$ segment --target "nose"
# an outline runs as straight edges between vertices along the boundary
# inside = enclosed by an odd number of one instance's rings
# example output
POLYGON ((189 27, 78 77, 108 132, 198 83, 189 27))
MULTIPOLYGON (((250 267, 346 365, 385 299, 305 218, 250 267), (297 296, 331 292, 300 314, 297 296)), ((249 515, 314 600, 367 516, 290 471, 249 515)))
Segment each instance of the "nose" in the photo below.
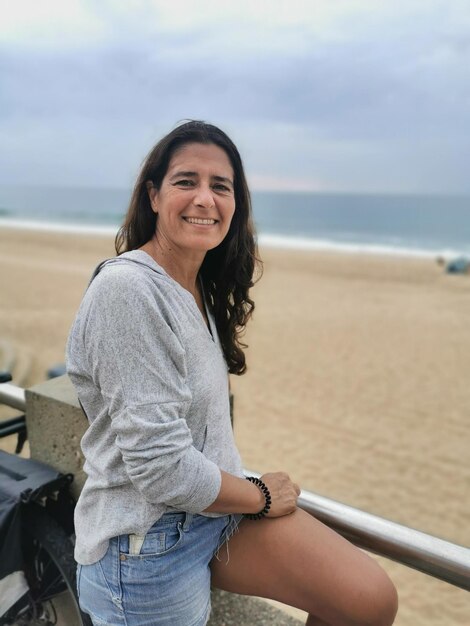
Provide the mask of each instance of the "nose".
POLYGON ((200 207, 207 208, 214 208, 215 204, 213 193, 210 187, 202 184, 197 187, 196 192, 194 199, 195 205, 200 207))

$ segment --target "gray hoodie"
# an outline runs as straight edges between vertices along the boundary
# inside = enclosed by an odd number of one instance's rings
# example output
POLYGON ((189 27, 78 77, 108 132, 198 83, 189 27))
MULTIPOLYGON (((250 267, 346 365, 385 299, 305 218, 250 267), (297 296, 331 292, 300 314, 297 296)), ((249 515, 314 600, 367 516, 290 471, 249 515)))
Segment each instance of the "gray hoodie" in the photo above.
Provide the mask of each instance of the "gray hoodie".
POLYGON ((67 345, 67 371, 90 422, 81 444, 86 461, 84 467, 87 478, 75 511, 76 544, 75 557, 80 564, 90 564, 101 559, 107 551, 109 537, 132 533, 143 535, 164 512, 177 510, 200 513, 216 499, 221 485, 220 469, 240 477, 243 473, 230 422, 227 368, 212 315, 207 309, 210 326, 209 330, 192 295, 175 281, 144 251, 131 251, 108 261, 97 269, 83 299, 70 333, 67 345))

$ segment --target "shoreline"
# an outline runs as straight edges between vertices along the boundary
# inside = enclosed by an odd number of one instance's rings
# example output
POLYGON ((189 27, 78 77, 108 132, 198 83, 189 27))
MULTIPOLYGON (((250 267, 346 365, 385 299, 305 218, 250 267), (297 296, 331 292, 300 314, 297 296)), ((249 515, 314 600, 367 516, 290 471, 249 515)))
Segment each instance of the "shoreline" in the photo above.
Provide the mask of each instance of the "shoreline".
MULTIPOLYGON (((277 250, 287 250, 305 252, 329 252, 343 254, 408 258, 419 259, 434 259, 441 258, 447 261, 460 256, 468 256, 468 253, 449 248, 435 249, 417 248, 405 246, 371 243, 357 244, 359 243, 337 242, 327 239, 287 236, 266 233, 258 235, 258 243, 260 248, 267 248, 277 250)), ((20 231, 27 231, 41 233, 87 235, 98 237, 115 237, 119 226, 94 225, 86 225, 74 223, 44 222, 29 220, 20 220, 0 217, 0 232, 2 228, 20 231)))

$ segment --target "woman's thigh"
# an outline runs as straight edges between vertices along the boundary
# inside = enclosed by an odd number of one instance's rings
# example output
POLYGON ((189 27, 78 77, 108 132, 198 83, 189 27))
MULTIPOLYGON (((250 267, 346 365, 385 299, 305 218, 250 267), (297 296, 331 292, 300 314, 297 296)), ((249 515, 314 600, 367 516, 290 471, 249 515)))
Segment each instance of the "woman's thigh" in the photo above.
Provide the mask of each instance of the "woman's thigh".
POLYGON ((323 524, 298 508, 293 514, 277 518, 266 518, 255 521, 244 519, 228 544, 228 554, 222 548, 218 559, 213 559, 211 565, 213 586, 224 590, 242 594, 271 598, 301 609, 331 624, 391 624, 396 612, 397 602, 395 589, 387 576, 374 560, 323 524))
POLYGON ((128 534, 112 539, 105 557, 93 565, 79 566, 77 575, 80 604, 82 609, 90 614, 95 625, 111 624, 117 626, 203 626, 207 621, 210 610, 210 574, 209 563, 217 547, 221 532, 227 522, 227 517, 213 519, 181 513, 163 516, 152 528, 142 541, 131 545, 128 534))

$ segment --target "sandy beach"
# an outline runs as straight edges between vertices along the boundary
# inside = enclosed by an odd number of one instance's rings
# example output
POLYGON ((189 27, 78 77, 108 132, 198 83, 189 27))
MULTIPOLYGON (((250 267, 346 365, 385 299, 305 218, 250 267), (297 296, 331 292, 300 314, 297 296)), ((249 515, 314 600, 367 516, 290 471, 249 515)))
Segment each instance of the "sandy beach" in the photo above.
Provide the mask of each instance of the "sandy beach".
MULTIPOLYGON (((258 471, 286 470, 306 489, 466 546, 470 544, 470 424, 468 418, 470 403, 470 276, 447 276, 434 260, 325 252, 290 251, 267 248, 261 251, 264 262, 264 275, 253 291, 257 311, 246 335, 249 371, 245 376, 231 379, 235 400, 235 434, 246 467, 258 471)), ((27 387, 44 379, 49 366, 64 362, 64 346, 68 331, 95 264, 114 254, 112 237, 50 233, 0 228, 0 369, 12 364, 15 384, 27 387)), ((463 626, 470 623, 470 594, 380 558, 398 588, 401 602, 397 626, 463 626)), ((4 440, 0 445, 6 449, 13 442, 4 440)), ((10 414, 2 408, 0 418, 10 414)))

